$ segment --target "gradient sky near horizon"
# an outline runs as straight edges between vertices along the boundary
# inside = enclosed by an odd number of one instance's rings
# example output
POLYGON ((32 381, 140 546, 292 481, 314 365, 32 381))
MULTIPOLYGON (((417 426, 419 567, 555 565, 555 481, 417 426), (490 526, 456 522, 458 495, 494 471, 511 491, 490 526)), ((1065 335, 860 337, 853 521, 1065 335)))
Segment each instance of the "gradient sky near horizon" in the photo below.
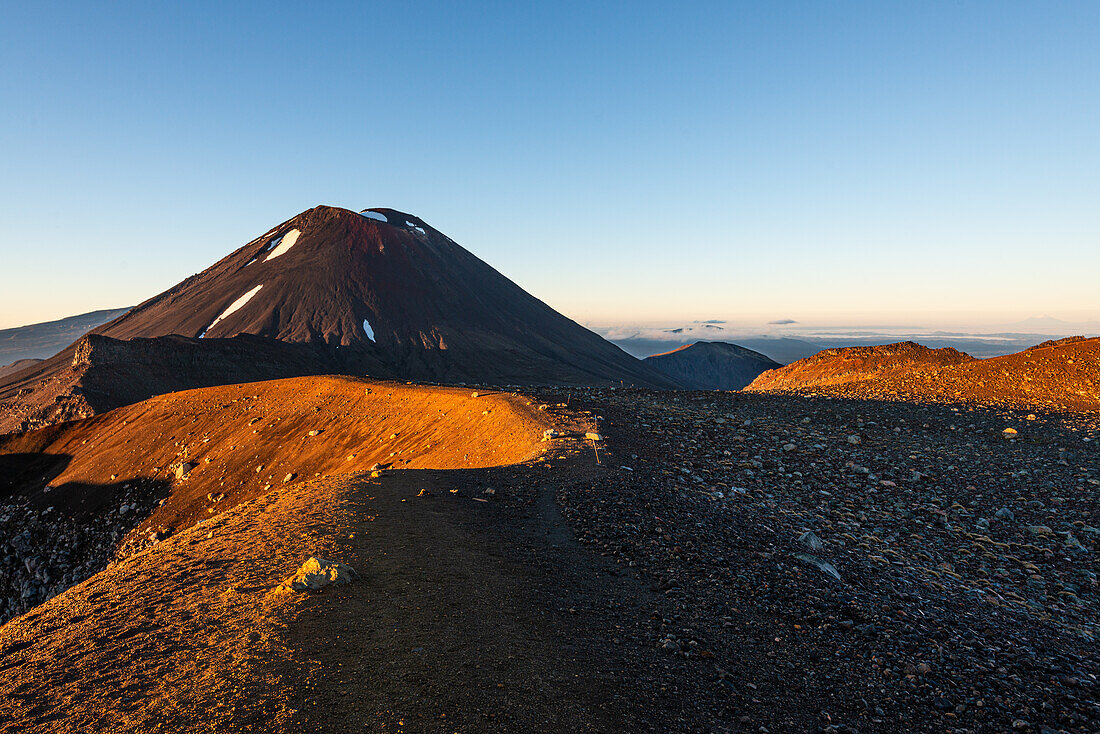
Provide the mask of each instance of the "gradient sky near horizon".
POLYGON ((0 37, 0 328, 137 303, 180 281, 301 210, 323 203, 355 209, 388 206, 415 213, 557 309, 586 324, 716 318, 944 322, 1049 315, 1070 319, 1100 319, 1100 4, 1092 2, 873 2, 820 3, 406 3, 4 3, 0 37))

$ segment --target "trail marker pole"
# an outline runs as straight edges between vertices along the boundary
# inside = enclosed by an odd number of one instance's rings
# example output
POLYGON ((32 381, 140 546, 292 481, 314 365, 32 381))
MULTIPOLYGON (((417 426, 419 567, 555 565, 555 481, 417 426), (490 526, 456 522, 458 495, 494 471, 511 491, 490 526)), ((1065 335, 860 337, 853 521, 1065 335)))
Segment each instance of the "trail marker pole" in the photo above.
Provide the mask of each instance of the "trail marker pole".
MULTIPOLYGON (((597 463, 599 466, 601 463, 598 451, 597 441, 594 437, 592 440, 592 444, 597 463)), ((595 415, 593 415, 593 435, 599 435, 598 421, 595 415)))

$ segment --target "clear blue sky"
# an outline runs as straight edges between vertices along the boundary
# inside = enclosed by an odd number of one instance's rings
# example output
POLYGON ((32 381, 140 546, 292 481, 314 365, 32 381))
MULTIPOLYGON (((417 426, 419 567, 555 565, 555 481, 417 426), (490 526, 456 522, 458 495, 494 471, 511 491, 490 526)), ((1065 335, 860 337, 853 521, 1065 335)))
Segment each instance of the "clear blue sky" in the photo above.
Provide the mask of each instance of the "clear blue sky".
POLYGON ((0 35, 0 327, 135 303, 190 275, 279 222, 319 202, 352 208, 391 206, 416 213, 559 310, 584 322, 690 319, 904 314, 931 320, 959 314, 1100 316, 1100 2, 888 2, 662 4, 600 3, 363 4, 85 3, 72 5, 4 2, 0 35))

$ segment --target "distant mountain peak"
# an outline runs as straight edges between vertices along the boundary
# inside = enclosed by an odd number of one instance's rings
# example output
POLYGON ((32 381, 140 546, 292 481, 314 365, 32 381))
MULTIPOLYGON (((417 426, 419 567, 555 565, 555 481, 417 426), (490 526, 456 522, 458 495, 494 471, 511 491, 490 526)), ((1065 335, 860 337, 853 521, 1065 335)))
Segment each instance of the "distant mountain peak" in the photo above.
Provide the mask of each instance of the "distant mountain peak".
POLYGON ((687 387, 698 389, 738 390, 749 384, 761 373, 781 366, 776 362, 755 351, 727 342, 698 341, 670 351, 647 357, 644 361, 687 387))

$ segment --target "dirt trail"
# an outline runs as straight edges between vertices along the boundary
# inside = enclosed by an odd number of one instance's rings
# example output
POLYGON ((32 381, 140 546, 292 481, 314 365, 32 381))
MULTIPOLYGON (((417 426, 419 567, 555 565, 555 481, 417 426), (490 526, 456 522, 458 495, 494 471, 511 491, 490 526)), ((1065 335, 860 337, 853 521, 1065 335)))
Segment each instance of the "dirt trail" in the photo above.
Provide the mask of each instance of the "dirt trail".
POLYGON ((634 579, 620 579, 631 588, 614 590, 607 583, 620 574, 613 565, 579 546, 558 515, 550 489, 535 489, 549 472, 537 466, 478 471, 445 472, 425 471, 403 472, 357 490, 344 507, 343 527, 360 529, 339 542, 339 555, 364 575, 365 583, 333 595, 318 595, 301 605, 286 630, 297 658, 311 661, 306 684, 291 698, 300 715, 294 720, 310 731, 596 731, 638 730, 642 721, 623 729, 639 693, 626 683, 637 672, 612 640, 627 622, 647 613, 637 605, 646 592, 634 579))
MULTIPOLYGON (((1096 428, 1059 417, 888 403, 817 401, 767 395, 595 391, 540 394, 550 406, 571 402, 573 419, 605 435, 601 464, 574 438, 538 443, 541 422, 564 419, 533 408, 539 456, 505 466, 360 472, 289 483, 171 537, 0 628, 0 731, 368 732, 1032 731, 1096 732, 1096 579, 1096 428), (310 595, 271 593, 309 554, 346 562, 362 575, 352 586, 310 595), (1017 439, 1002 436, 1004 425, 1020 426, 1017 439), (839 572, 841 580, 825 575, 821 560, 839 572)), ((478 441, 495 441, 477 412, 478 441)))
POLYGON ((658 599, 645 583, 579 545, 555 509, 553 485, 592 477, 577 457, 549 470, 542 462, 494 469, 396 472, 373 480, 368 474, 318 480, 278 490, 200 524, 102 573, 0 629, 0 731, 314 731, 455 732, 543 730, 562 731, 647 731, 661 728, 648 706, 647 676, 660 676, 658 655, 630 638, 658 599), (308 595, 272 591, 310 554, 347 561, 363 576, 354 586, 308 595))
MULTIPOLYGON (((639 624, 664 602, 640 573, 628 572, 580 545, 558 512, 555 496, 565 487, 598 484, 601 471, 571 438, 541 442, 546 425, 568 430, 572 419, 513 396, 325 378, 320 381, 285 381, 180 393, 82 422, 23 436, 5 446, 13 460, 39 451, 68 457, 42 501, 86 495, 120 467, 133 478, 197 446, 215 461, 175 485, 154 518, 171 516, 185 528, 0 627, 0 732, 49 731, 381 731, 385 732, 570 731, 659 731, 679 710, 667 658, 652 648, 639 624), (222 474, 252 487, 255 463, 295 465, 307 477, 265 492, 238 491, 235 506, 202 520, 203 495, 222 474), (351 564, 362 576, 352 587, 309 595, 275 591, 310 554, 351 564), (405 458, 404 468, 376 472, 348 469, 392 454, 405 458), (310 425, 323 429, 317 437, 302 438, 310 425), (665 697, 655 717, 652 697, 665 697)), ((68 511, 94 512, 75 503, 68 511)))

